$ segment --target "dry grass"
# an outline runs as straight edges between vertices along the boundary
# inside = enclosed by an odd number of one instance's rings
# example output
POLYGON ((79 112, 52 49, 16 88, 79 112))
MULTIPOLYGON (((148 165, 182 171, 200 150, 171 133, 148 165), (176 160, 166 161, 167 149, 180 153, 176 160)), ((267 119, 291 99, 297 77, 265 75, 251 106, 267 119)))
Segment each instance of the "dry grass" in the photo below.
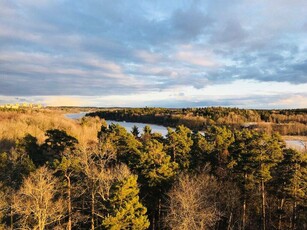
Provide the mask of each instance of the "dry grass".
POLYGON ((65 130, 70 135, 78 139, 79 143, 79 147, 84 148, 89 144, 97 141, 97 133, 100 129, 101 125, 104 122, 98 118, 86 118, 82 120, 73 120, 65 117, 63 112, 55 110, 45 109, 46 110, 34 111, 0 111, 0 152, 6 151, 15 145, 16 140, 22 138, 27 134, 35 136, 38 140, 39 145, 45 141, 45 131, 49 129, 56 129, 65 130))

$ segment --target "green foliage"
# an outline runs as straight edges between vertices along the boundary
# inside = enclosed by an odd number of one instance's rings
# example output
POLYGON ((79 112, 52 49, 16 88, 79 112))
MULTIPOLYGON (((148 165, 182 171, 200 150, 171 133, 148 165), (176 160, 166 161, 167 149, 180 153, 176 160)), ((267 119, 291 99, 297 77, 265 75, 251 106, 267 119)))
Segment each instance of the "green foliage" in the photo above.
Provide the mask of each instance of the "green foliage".
POLYGON ((17 142, 17 146, 16 147, 22 151, 23 151, 28 154, 31 160, 32 160, 36 167, 39 167, 43 165, 46 161, 47 160, 45 154, 44 156, 40 147, 37 142, 37 138, 29 134, 27 134, 24 138, 17 142))
POLYGON ((140 172, 144 184, 148 184, 149 187, 155 187, 164 186, 171 181, 176 174, 176 171, 179 165, 175 162, 171 162, 171 157, 166 154, 163 150, 163 144, 155 140, 146 143, 144 149, 140 155, 140 157, 137 168, 140 172))
POLYGON ((141 230, 149 228, 149 222, 146 213, 147 211, 145 207, 140 203, 138 193, 139 195, 139 191, 137 183, 137 176, 129 176, 129 177, 117 182, 112 186, 111 191, 108 207, 108 216, 104 219, 103 223, 103 227, 106 229, 117 230, 130 229, 141 230))
POLYGON ((68 152, 75 149, 75 145, 78 143, 77 139, 67 134, 65 131, 56 129, 51 129, 53 130, 47 130, 45 134, 47 138, 44 143, 43 146, 44 149, 50 152, 52 152, 56 155, 61 155, 66 153, 66 151, 68 152))
POLYGON ((178 163, 180 169, 188 169, 190 164, 191 157, 190 153, 193 142, 191 136, 192 135, 191 130, 184 126, 181 125, 177 127, 175 131, 169 128, 168 129, 166 149, 168 154, 173 158, 171 159, 177 163, 178 163))
MULTIPOLYGON (((208 175, 208 180, 198 179, 194 185, 205 183, 214 196, 205 199, 213 206, 209 206, 196 199, 192 202, 185 202, 184 210, 199 205, 204 208, 197 209, 198 214, 187 212, 189 221, 193 221, 195 215, 201 223, 207 216, 202 217, 205 209, 222 214, 212 228, 219 229, 242 229, 241 218, 245 204, 246 229, 260 229, 260 220, 266 220, 267 229, 276 229, 281 217, 282 229, 289 229, 296 222, 297 229, 305 229, 307 225, 306 212, 307 203, 306 154, 302 154, 290 149, 284 150, 284 145, 279 136, 269 132, 265 133, 259 126, 240 126, 241 122, 265 120, 278 123, 280 127, 294 120, 304 122, 305 111, 265 111, 243 110, 232 108, 166 109, 156 108, 145 108, 104 111, 103 114, 115 116, 119 120, 135 119, 139 122, 148 120, 153 123, 166 124, 177 129, 170 129, 166 137, 153 132, 150 126, 146 126, 141 136, 135 126, 131 134, 125 128, 115 124, 108 126, 96 118, 88 118, 81 121, 71 121, 70 126, 64 130, 74 131, 74 136, 79 137, 80 143, 72 136, 61 130, 47 130, 45 143, 43 132, 35 136, 27 135, 23 138, 14 140, 11 144, 15 148, 0 154, 0 215, 4 215, 3 222, 8 226, 20 217, 9 212, 14 197, 26 177, 39 166, 52 168, 53 176, 57 177, 55 187, 60 189, 55 198, 62 196, 61 207, 68 207, 61 219, 57 220, 61 227, 69 229, 68 221, 72 222, 72 227, 78 229, 100 228, 109 229, 148 229, 150 217, 152 229, 163 229, 162 223, 167 214, 167 195, 174 183, 181 179, 178 175, 187 175, 187 185, 181 188, 182 195, 188 191, 192 194, 198 190, 188 187, 191 178, 198 178, 204 168, 208 175), (215 189, 210 182, 213 175, 221 186, 215 189), (95 135, 101 125, 97 140, 95 135), (187 124, 193 131, 186 127, 179 124, 187 124), (71 127, 82 128, 77 132, 71 127), (205 132, 195 132, 201 129, 205 132), (263 217, 263 211, 268 213, 263 217), (141 204, 140 198, 146 207, 141 204), (84 129, 89 125, 90 129, 84 129), (41 146, 37 144, 44 142, 41 146)), ((178 215, 174 220, 181 222, 182 212, 173 207, 178 215)), ((53 127, 49 123, 45 128, 53 127)), ((53 222, 48 228, 54 228, 53 222)), ((208 194, 201 191, 200 195, 208 194)), ((11 226, 17 226, 16 222, 11 226)))
POLYGON ((134 125, 132 128, 132 129, 131 133, 137 138, 138 137, 140 133, 138 127, 134 125))
POLYGON ((210 156, 214 149, 214 146, 206 139, 204 135, 198 132, 197 133, 193 135, 192 139, 193 141, 193 145, 191 149, 191 168, 194 169, 198 169, 202 167, 207 163, 210 162, 210 156))
POLYGON ((281 141, 278 136, 274 135, 272 136, 254 131, 243 129, 245 130, 235 132, 235 140, 230 148, 231 153, 230 157, 230 161, 228 166, 238 177, 240 181, 245 181, 245 186, 251 187, 253 183, 260 183, 260 180, 267 181, 271 179, 271 170, 276 164, 282 160, 282 145, 281 141))
POLYGON ((12 149, 11 151, 7 153, 5 152, 0 154, 0 180, 4 185, 12 188, 15 189, 19 188, 25 176, 29 175, 29 173, 35 170, 35 167, 33 163, 29 157, 23 152, 15 150, 17 149, 12 149))
POLYGON ((307 198, 307 155, 299 152, 292 149, 285 149, 283 154, 284 158, 277 166, 275 170, 275 177, 273 182, 275 190, 280 198, 286 198, 292 200, 300 200, 305 201, 307 198))
POLYGON ((254 127, 262 130, 279 132, 285 135, 303 135, 307 134, 307 109, 285 110, 251 110, 223 107, 206 107, 204 108, 169 109, 161 108, 147 108, 108 110, 101 111, 88 114, 88 116, 99 117, 111 120, 138 122, 162 125, 170 127, 175 127, 179 125, 184 125, 193 130, 203 130, 207 127, 213 125, 226 125, 232 127, 233 129, 248 125, 249 127, 252 122, 254 127))
POLYGON ((107 128, 102 127, 101 131, 99 134, 99 138, 101 147, 101 151, 107 155, 115 154, 118 161, 124 162, 132 167, 136 164, 136 159, 140 153, 140 150, 141 144, 132 134, 127 132, 125 128, 119 125, 112 124, 107 128))

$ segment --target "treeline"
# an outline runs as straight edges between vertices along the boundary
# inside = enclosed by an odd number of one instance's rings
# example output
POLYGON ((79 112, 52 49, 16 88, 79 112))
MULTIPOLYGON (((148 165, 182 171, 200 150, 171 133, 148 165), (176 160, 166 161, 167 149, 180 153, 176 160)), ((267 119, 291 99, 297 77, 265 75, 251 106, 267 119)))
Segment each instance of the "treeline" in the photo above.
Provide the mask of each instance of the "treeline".
POLYGON ((119 121, 142 122, 152 124, 156 124, 171 127, 175 127, 179 125, 184 125, 193 130, 204 130, 211 125, 226 125, 231 127, 234 129, 244 126, 248 126, 255 129, 267 132, 278 132, 282 135, 307 135, 307 109, 281 110, 251 110, 234 108, 218 107, 207 107, 205 108, 166 109, 164 108, 137 108, 104 110, 90 113, 86 116, 98 116, 105 119, 119 121))
MULTIPOLYGON (((286 149, 279 135, 266 133, 248 129, 236 130, 214 125, 206 127, 204 134, 193 132, 185 126, 177 126, 175 130, 169 128, 166 138, 152 131, 147 125, 141 133, 136 126, 131 132, 118 125, 112 124, 108 126, 102 121, 95 138, 81 146, 77 138, 60 129, 49 129, 45 131, 45 139, 40 144, 35 136, 29 134, 17 140, 13 149, 0 153, 0 214, 3 229, 161 229, 181 229, 185 230, 216 229, 307 229, 307 155, 290 149, 286 149)), ((94 122, 89 117, 75 123, 80 128, 88 122, 94 122)))

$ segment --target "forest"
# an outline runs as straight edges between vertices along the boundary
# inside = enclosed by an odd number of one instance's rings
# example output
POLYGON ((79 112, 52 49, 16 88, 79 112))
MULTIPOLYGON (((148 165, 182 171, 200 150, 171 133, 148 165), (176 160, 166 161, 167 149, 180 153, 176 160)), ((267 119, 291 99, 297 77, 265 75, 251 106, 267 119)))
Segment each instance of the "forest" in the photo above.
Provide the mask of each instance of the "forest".
POLYGON ((140 108, 110 109, 89 113, 88 116, 97 116, 110 120, 123 121, 142 122, 147 123, 175 127, 179 125, 184 125, 192 130, 201 131, 212 125, 225 126, 225 125, 236 130, 242 126, 248 126, 269 133, 278 132, 282 135, 307 135, 307 109, 277 110, 256 110, 221 107, 206 107, 204 108, 189 108, 177 109, 155 108, 140 108))
POLYGON ((116 109, 91 113, 82 119, 74 120, 66 118, 60 110, 47 108, 39 110, 0 111, 0 229, 110 229, 114 230, 129 229, 143 230, 147 229, 200 230, 210 229, 219 230, 248 230, 285 229, 300 230, 307 229, 307 153, 287 148, 280 134, 306 134, 307 117, 306 110, 261 111, 224 108, 178 109, 147 108, 139 109, 116 109), (107 125, 105 119, 135 121, 170 126, 166 136, 153 132, 148 124, 142 131, 135 127, 130 131, 116 124, 107 125), (270 128, 251 128, 242 124, 251 122, 268 123, 270 128), (282 133, 277 129, 278 125, 283 126, 282 133))

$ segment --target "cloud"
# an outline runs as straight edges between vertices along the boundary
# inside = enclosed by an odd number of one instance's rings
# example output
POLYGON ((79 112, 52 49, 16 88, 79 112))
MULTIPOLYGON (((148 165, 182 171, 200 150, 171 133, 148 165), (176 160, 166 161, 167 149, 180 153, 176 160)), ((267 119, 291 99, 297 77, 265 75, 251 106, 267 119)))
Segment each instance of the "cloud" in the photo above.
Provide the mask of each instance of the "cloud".
POLYGON ((222 0, 210 1, 138 1, 134 0, 120 1, 55 1, 47 0, 41 1, 33 0, 21 1, 0 1, 0 85, 0 96, 27 97, 55 95, 67 96, 71 95, 104 97, 109 95, 114 96, 141 95, 145 93, 158 93, 166 90, 170 91, 182 86, 191 87, 196 91, 210 86, 230 85, 237 80, 253 80, 259 82, 281 82, 294 84, 300 86, 307 82, 306 51, 306 12, 307 4, 306 0, 254 1, 235 0, 231 1, 222 0))
POLYGON ((292 107, 303 108, 307 108, 307 95, 291 95, 290 97, 284 98, 281 99, 276 102, 275 103, 275 104, 284 106, 285 107, 292 107))
POLYGON ((209 27, 212 21, 207 15, 198 8, 192 5, 191 7, 185 10, 179 9, 175 10, 171 18, 171 22, 173 27, 175 31, 178 35, 184 39, 195 39, 204 32, 207 27, 209 27))
POLYGON ((204 67, 212 67, 217 65, 217 62, 213 60, 212 56, 214 56, 211 53, 197 50, 198 49, 193 49, 193 47, 191 46, 180 46, 178 49, 177 53, 174 55, 177 60, 194 65, 204 67))

